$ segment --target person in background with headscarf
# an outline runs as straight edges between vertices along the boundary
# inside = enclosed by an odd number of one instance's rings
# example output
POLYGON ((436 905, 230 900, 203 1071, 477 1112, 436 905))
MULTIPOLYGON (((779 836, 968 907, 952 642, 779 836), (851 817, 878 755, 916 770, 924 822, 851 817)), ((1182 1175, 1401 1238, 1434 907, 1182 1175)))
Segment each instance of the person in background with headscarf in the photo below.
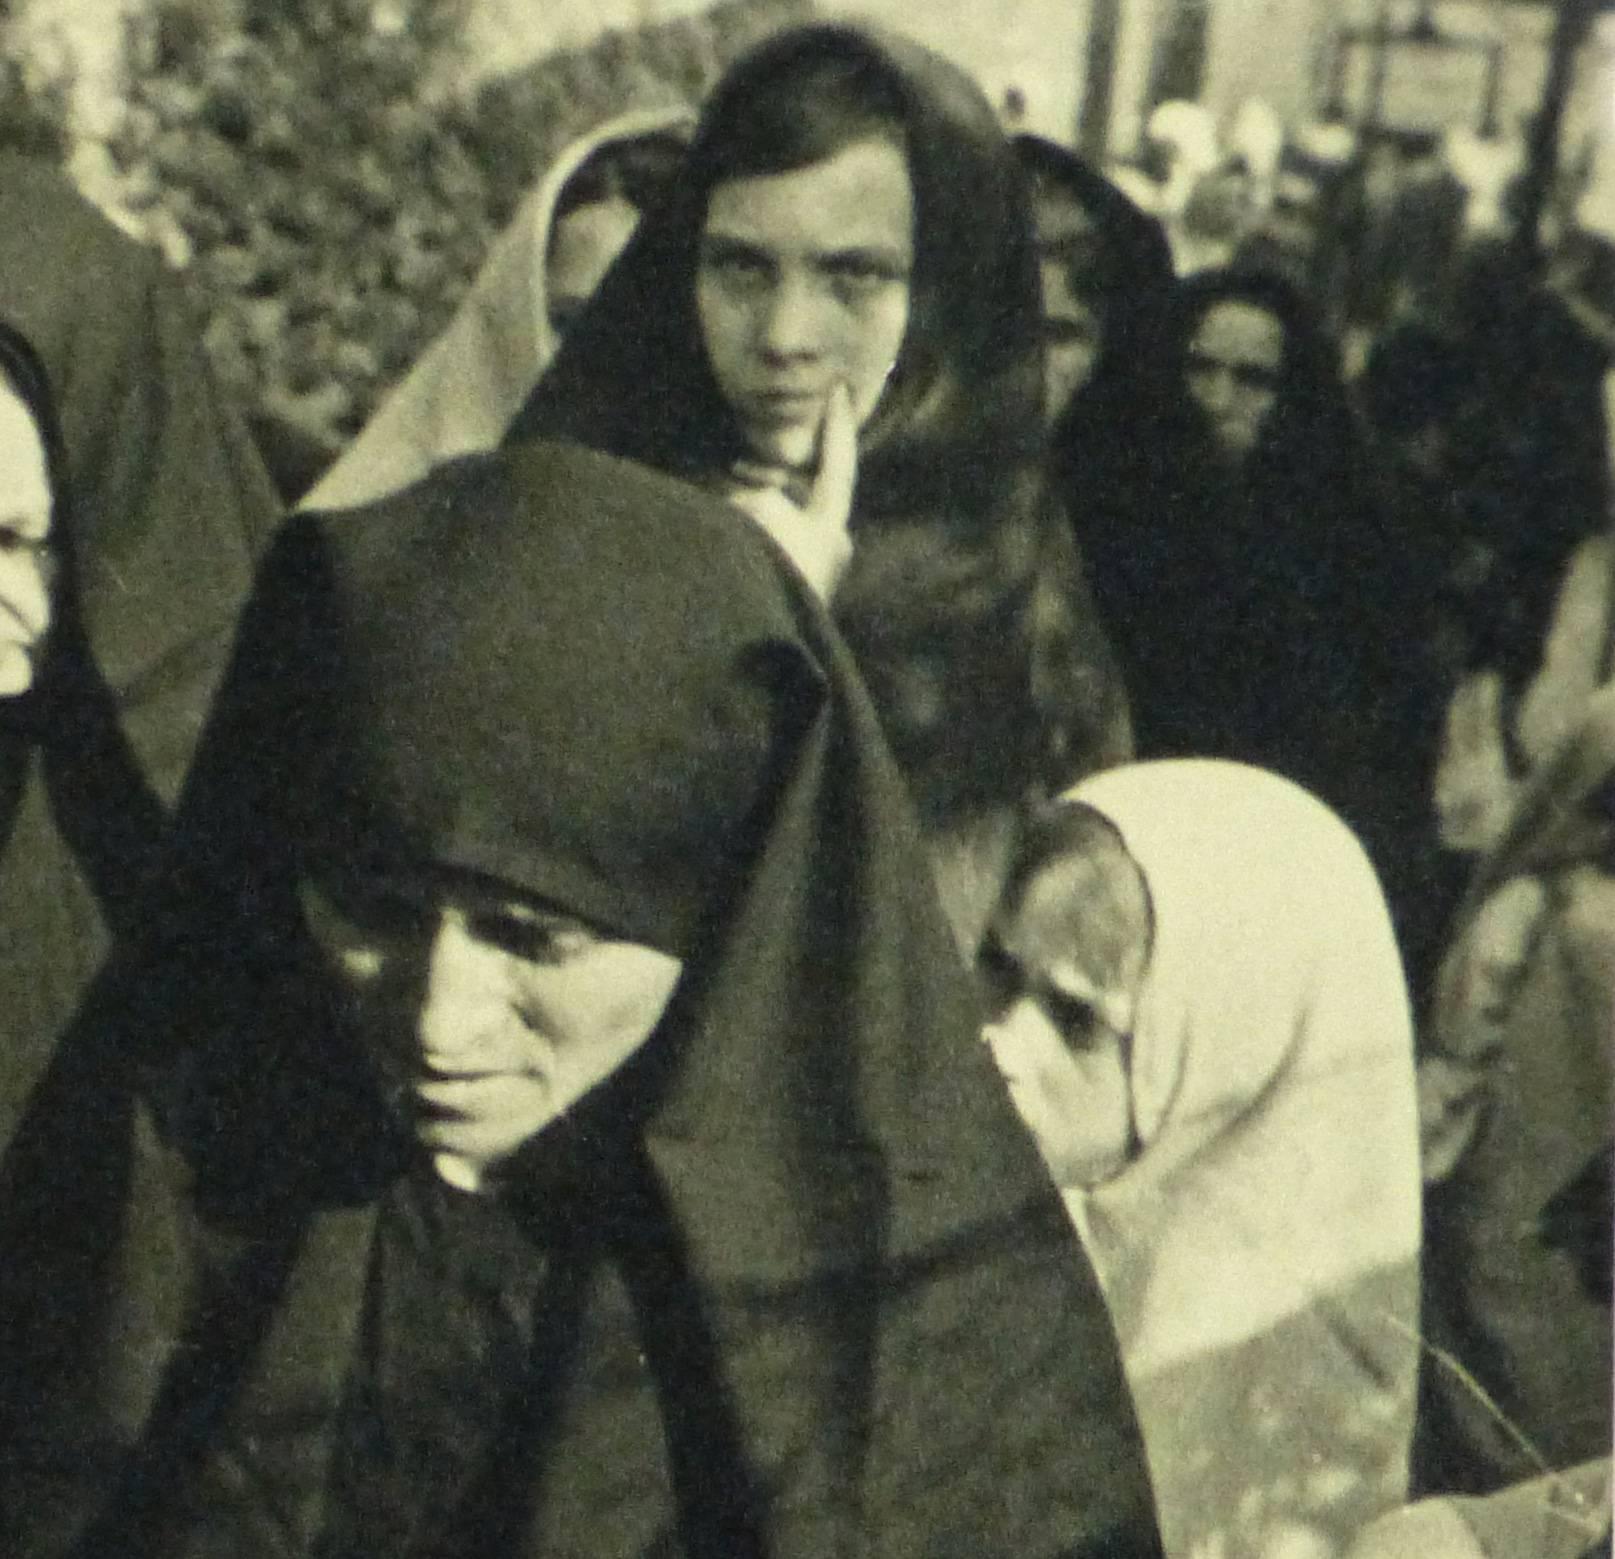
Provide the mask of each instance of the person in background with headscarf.
POLYGON ((1045 413, 1050 426, 1059 426, 1070 410, 1084 402, 1131 401, 1145 394, 1160 312, 1172 285, 1171 254, 1159 223, 1137 207, 1113 184, 1071 151, 1045 138, 1023 133, 1014 139, 1015 152, 1031 183, 1045 322, 1045 413))
POLYGON ((373 500, 419 479, 433 466, 455 456, 495 447, 643 214, 661 201, 680 164, 693 117, 685 108, 630 111, 606 122, 565 148, 518 208, 450 322, 305 501, 309 509, 349 507, 373 500))
POLYGON ((114 699, 91 655, 83 627, 71 494, 60 421, 43 366, 25 338, 0 323, 0 579, 0 968, 7 977, 4 1018, 7 1105, 17 1109, 65 1013, 71 1010, 89 958, 135 927, 163 839, 164 811, 129 749, 114 699), (42 1046, 37 1059, 27 1052, 30 1040, 42 1046))
POLYGON ((1165 322, 1163 401, 1110 473, 1116 495, 1082 532, 1090 578, 1126 676, 1140 756, 1220 756, 1274 769, 1315 792, 1346 818, 1382 873, 1416 981, 1434 954, 1429 817, 1428 736, 1419 741, 1429 702, 1418 676, 1417 624, 1404 609, 1361 436, 1341 379, 1335 346, 1300 293, 1271 274, 1207 272, 1179 285, 1165 322))
POLYGON ((1547 1210, 1601 1153, 1608 1154, 1612 1081, 1611 1015, 1615 1002, 1615 686, 1608 680, 1582 700, 1580 713, 1521 787, 1502 835, 1482 859, 1458 914, 1436 987, 1420 1074, 1431 1232, 1425 1325, 1442 1352, 1428 1367, 1417 1467, 1424 1492, 1484 1495, 1550 1470, 1563 1471, 1608 1452, 1611 1430, 1609 1289, 1588 1283, 1574 1251, 1540 1236, 1547 1210))
MULTIPOLYGON (((1170 251, 1159 223, 1136 207, 1119 189, 1063 146, 1025 133, 1014 138, 1015 154, 1029 182, 1040 271, 1044 325, 1044 414, 1048 424, 1052 477, 1079 555, 1088 528, 1106 526, 1105 511, 1117 490, 1110 471, 1130 447, 1159 392, 1157 356, 1160 314, 1173 282, 1170 251)), ((1099 741, 1091 745, 1093 770, 1125 761, 1133 755, 1134 741, 1128 701, 1118 673, 1099 741)), ((1094 622, 1105 623, 1105 605, 1095 601, 1083 571, 1079 609, 1094 622)))
POLYGON ((861 434, 850 560, 831 558, 835 609, 917 801, 961 945, 972 948, 993 898, 1015 811, 1032 789, 1086 770, 1111 726, 1116 682, 1098 625, 1080 610, 1044 608, 1074 598, 1069 538, 1048 493, 1043 467, 1039 279, 1022 178, 989 104, 960 71, 916 45, 850 26, 825 24, 779 33, 732 69, 710 97, 670 201, 643 223, 512 427, 509 440, 558 435, 692 479, 755 507, 758 494, 798 495, 811 477, 828 397, 843 385, 861 434), (1065 624, 1056 647, 1043 630, 1049 620, 1065 624))
POLYGON ((1094 776, 1059 798, 1028 831, 980 968, 991 1014, 983 1035, 1040 1147, 1105 1286, 1141 1419, 1169 1556, 1333 1555, 1361 1523, 1405 1499, 1415 1399, 1420 1195, 1410 1007, 1384 900, 1362 848, 1330 809, 1280 776, 1223 761, 1177 760, 1127 766, 1094 776))
POLYGON ((52 551, 65 560, 58 579, 59 631, 47 652, 42 696, 11 707, 53 711, 35 728, 47 739, 23 744, 47 761, 11 771, 20 787, 0 854, 0 1151, 5 1145, 111 947, 108 911, 140 878, 151 798, 166 807, 179 791, 255 564, 280 515, 257 454, 208 367, 186 296, 156 255, 114 229, 53 168, 7 152, 0 155, 0 320, 24 337, 42 365, 55 411, 35 414, 60 426, 50 476, 58 507, 52 551), (76 709, 110 702, 115 728, 56 712, 53 667, 60 661, 76 709), (68 763, 50 757, 93 733, 94 745, 68 763))
MULTIPOLYGON (((120 1281, 69 1350, 69 1374, 1 1437, 11 1552, 141 1555, 637 1555, 1057 1559, 1158 1555, 1147 1477, 1103 1299, 976 1033, 976 1005, 937 903, 913 884, 925 866, 911 808, 862 682, 817 598, 762 528, 711 493, 575 444, 534 441, 454 462, 376 506, 294 521, 267 565, 179 825, 196 886, 180 963, 149 968, 136 990, 169 1052, 144 1077, 143 1185, 171 1187, 171 1217, 138 1205, 121 1225, 120 1281)), ((69 1325, 56 1270, 42 1257, 24 1268, 69 1325)), ((36 1233, 67 1236, 42 1197, 36 1233)))

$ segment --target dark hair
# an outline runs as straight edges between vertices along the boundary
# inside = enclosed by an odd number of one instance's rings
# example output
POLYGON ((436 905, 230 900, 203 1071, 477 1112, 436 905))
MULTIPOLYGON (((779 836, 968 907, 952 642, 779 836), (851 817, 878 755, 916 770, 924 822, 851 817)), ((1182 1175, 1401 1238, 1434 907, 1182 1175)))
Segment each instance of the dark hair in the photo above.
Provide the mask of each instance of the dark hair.
POLYGON ((1190 340, 1211 309, 1222 303, 1242 303, 1268 313, 1282 326, 1283 343, 1275 405, 1265 425, 1254 469, 1277 466, 1290 476, 1305 468, 1317 473, 1336 458, 1357 453, 1361 436, 1345 389, 1336 342, 1326 329, 1317 310, 1290 280, 1260 267, 1235 267, 1201 272, 1180 283, 1168 309, 1165 345, 1175 394, 1183 400, 1183 375, 1190 340))
POLYGON ((1023 709, 1031 669, 1025 627, 1041 511, 1041 313, 1024 184, 990 104, 958 68, 912 43, 839 22, 792 29, 774 36, 731 69, 709 100, 681 173, 665 205, 641 226, 507 433, 507 441, 560 436, 700 482, 725 474, 745 447, 706 358, 694 292, 710 191, 721 182, 809 165, 869 133, 900 137, 914 199, 915 250, 906 338, 878 409, 862 432, 853 528, 858 543, 834 610, 928 821, 976 807, 981 796, 1023 789, 1028 776, 1004 742, 1005 711, 1023 709))
POLYGON ((1065 261, 1074 291, 1098 292, 1106 297, 1122 292, 1160 294, 1172 283, 1172 265, 1169 246, 1159 223, 1139 208, 1115 185, 1076 154, 1040 136, 1023 133, 1012 138, 1013 150, 1029 183, 1034 212, 1037 201, 1062 198, 1079 208, 1090 224, 1089 231, 1049 246, 1039 240, 1040 256, 1065 261))
POLYGON ((872 52, 848 52, 843 39, 832 32, 806 35, 785 34, 761 47, 728 75, 707 107, 698 144, 711 185, 731 179, 776 174, 806 167, 832 156, 855 141, 876 136, 905 142, 910 108, 889 66, 872 52))
MULTIPOLYGON (((26 405, 43 445, 51 493, 52 521, 48 543, 55 566, 46 657, 32 688, 6 704, 0 723, 0 750, 19 739, 42 746, 52 813, 116 937, 134 936, 145 927, 155 886, 163 880, 164 812, 134 758, 120 724, 118 705, 92 654, 79 597, 65 441, 47 369, 29 341, 14 328, 0 322, 0 376, 26 405)), ((0 761, 0 837, 4 836, 21 794, 21 766, 0 761)))
POLYGON ((1090 225, 1087 231, 1051 245, 1038 241, 1039 257, 1063 263, 1072 292, 1096 303, 1102 311, 1101 347, 1093 372, 1065 410, 1051 440, 1070 499, 1086 485, 1081 478, 1094 442, 1104 445, 1136 424, 1155 395, 1158 375, 1157 356, 1161 312, 1175 280, 1170 249, 1160 224, 1135 205, 1120 189, 1073 152, 1042 137, 1022 133, 1013 138, 1012 146, 1026 181, 1035 222, 1037 201, 1061 197, 1079 208, 1090 225))
POLYGON ((963 73, 913 44, 842 24, 821 24, 778 33, 733 67, 707 103, 686 160, 655 221, 645 221, 506 435, 509 440, 562 432, 602 449, 700 479, 727 468, 745 448, 704 356, 694 285, 709 193, 721 182, 810 164, 871 131, 901 138, 912 188, 916 242, 907 333, 887 391, 862 440, 858 517, 936 507, 967 509, 980 503, 970 488, 978 479, 994 487, 1006 455, 1028 457, 1038 442, 1040 316, 1035 306, 1037 278, 1022 184, 990 107, 963 73))
POLYGON ((1109 989, 1125 984, 1149 958, 1155 935, 1154 907, 1146 879, 1119 829, 1110 819, 1085 802, 1060 798, 1032 811, 1023 821, 1001 902, 1012 914, 1034 881, 1050 870, 1061 870, 1082 929, 1080 946, 1085 972, 1109 989))
MULTIPOLYGON (((67 482, 65 444, 46 368, 28 340, 12 328, 0 322, 0 380, 16 394, 28 412, 44 449, 51 507, 51 525, 44 547, 56 575, 60 577, 71 550, 63 520, 67 482)), ((76 589, 61 586, 59 578, 51 580, 51 620, 48 642, 53 647, 69 640, 82 646, 82 636, 77 619, 76 589), (62 623, 64 613, 74 616, 71 624, 62 623)), ((54 681, 61 681, 61 657, 53 655, 47 665, 55 665, 54 681)), ((31 705, 41 702, 32 696, 25 701, 31 705)))
POLYGON ((608 142, 592 151, 565 182, 555 202, 551 220, 551 229, 568 215, 587 206, 621 199, 641 214, 659 204, 682 166, 686 151, 686 138, 671 129, 608 142))

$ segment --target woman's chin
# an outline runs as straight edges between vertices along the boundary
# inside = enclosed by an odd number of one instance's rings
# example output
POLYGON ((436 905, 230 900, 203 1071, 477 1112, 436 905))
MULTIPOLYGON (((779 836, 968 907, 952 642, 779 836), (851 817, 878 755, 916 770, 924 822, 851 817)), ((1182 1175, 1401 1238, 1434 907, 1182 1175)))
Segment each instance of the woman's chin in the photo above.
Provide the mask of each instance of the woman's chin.
POLYGON ((769 464, 798 470, 812 465, 816 454, 818 438, 817 423, 812 424, 754 425, 745 428, 746 441, 752 458, 769 464))

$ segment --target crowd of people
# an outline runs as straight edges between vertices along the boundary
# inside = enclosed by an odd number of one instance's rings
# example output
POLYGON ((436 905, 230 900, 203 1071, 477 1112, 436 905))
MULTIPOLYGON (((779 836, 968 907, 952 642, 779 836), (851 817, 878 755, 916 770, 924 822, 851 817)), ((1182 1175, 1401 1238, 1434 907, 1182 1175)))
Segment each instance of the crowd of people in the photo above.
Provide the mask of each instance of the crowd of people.
POLYGON ((1453 235, 1444 291, 1363 286, 1309 206, 1235 156, 1202 168, 1183 210, 1245 213, 1215 246, 1051 140, 1009 133, 965 74, 912 42, 849 24, 783 30, 732 66, 703 105, 611 120, 563 155, 522 205, 451 323, 334 465, 274 483, 210 378, 180 280, 95 215, 51 169, 0 165, 0 1550, 34 1559, 980 1556, 1360 1559, 1609 1553, 1610 1058, 1615 994, 1615 571, 1604 389, 1615 325, 1573 244, 1546 268, 1516 239, 1453 235))

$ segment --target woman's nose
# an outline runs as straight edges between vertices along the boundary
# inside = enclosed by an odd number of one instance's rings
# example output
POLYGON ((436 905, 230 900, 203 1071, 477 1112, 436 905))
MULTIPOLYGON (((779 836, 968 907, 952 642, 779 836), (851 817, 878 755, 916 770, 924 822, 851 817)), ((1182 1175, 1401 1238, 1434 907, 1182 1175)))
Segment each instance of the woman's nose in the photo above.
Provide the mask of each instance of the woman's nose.
POLYGON ((773 287, 763 305, 758 330, 760 345, 765 352, 774 357, 798 357, 815 355, 820 346, 820 302, 806 278, 785 275, 773 287))
POLYGON ((451 1060, 465 1056, 501 1021, 509 1006, 507 955, 474 936, 462 912, 446 909, 439 918, 425 960, 425 985, 416 1036, 427 1058, 451 1060))
MULTIPOLYGON (((43 637, 49 625, 51 614, 47 571, 41 558, 33 553, 19 550, 0 555, 0 606, 22 630, 30 643, 43 637)), ((0 633, 4 632, 6 625, 0 621, 0 633)))

